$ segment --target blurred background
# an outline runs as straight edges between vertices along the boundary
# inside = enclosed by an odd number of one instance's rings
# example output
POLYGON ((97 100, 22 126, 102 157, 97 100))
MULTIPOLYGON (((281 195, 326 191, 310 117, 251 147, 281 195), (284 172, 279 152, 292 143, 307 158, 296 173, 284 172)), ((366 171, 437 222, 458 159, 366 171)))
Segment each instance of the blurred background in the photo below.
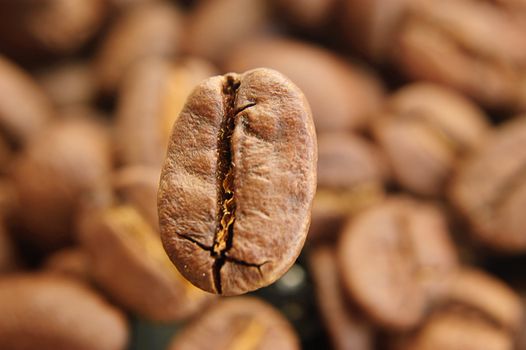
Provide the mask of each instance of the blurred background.
POLYGON ((526 290, 526 41, 526 1, 520 0, 95 0, 0 0, 0 349, 342 349, 475 350, 526 349, 524 314, 526 290), (244 297, 220 298, 196 289, 181 277, 165 255, 158 234, 156 198, 158 180, 172 126, 192 89, 205 78, 228 72, 243 72, 260 66, 279 70, 301 88, 310 103, 318 136, 318 189, 313 206, 311 227, 303 253, 290 271, 274 284, 244 297))

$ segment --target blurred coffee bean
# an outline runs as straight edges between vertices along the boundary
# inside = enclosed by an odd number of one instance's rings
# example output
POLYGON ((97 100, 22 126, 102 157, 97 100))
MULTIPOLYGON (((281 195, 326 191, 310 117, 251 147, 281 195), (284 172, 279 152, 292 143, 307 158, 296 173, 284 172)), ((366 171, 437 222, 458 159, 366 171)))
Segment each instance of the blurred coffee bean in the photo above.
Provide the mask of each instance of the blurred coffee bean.
POLYGON ((413 78, 430 80, 449 85, 474 98, 487 107, 496 108, 526 109, 525 67, 526 59, 526 9, 523 4, 515 3, 493 2, 465 0, 447 0, 439 3, 432 1, 415 1, 399 30, 393 50, 394 59, 401 69, 413 78))
POLYGON ((411 0, 345 0, 340 13, 343 33, 348 40, 348 44, 355 48, 358 52, 376 62, 382 62, 386 60, 395 36, 398 25, 411 0))
POLYGON ((309 259, 309 265, 313 280, 319 309, 335 350, 370 350, 374 349, 374 333, 372 328, 364 318, 359 315, 357 311, 352 309, 346 299, 346 295, 343 291, 337 264, 336 249, 329 246, 320 246, 315 248, 310 254, 309 259))
POLYGON ((45 68, 38 73, 37 78, 40 84, 57 107, 62 107, 83 104, 81 105, 94 103, 97 92, 97 81, 93 70, 88 62, 78 61, 73 61, 45 68))
POLYGON ((134 207, 127 205, 120 205, 94 211, 86 211, 80 218, 80 240, 87 253, 95 282, 108 293, 115 302, 149 320, 162 321, 171 321, 184 319, 194 314, 212 300, 213 295, 201 291, 181 276, 164 251, 158 234, 134 207))
POLYGON ((299 27, 312 30, 321 28, 325 25, 332 19, 340 0, 312 0, 308 1, 298 0, 272 0, 273 6, 273 10, 277 16, 282 18, 287 22, 299 27))
POLYGON ((339 232, 345 218, 383 199, 384 195, 384 185, 388 176, 388 170, 383 156, 374 144, 359 136, 345 133, 327 133, 318 136, 318 174, 317 178, 318 186, 313 205, 309 240, 325 237, 330 237, 339 232))
POLYGON ((465 307, 485 317, 490 321, 497 324, 511 332, 517 332, 520 328, 525 320, 522 306, 520 298, 510 287, 494 277, 482 271, 471 268, 462 268, 455 273, 444 295, 444 302, 465 307))
POLYGON ((42 90, 31 77, 14 63, 4 57, 0 56, 0 135, 1 143, 6 148, 5 152, 17 150, 37 135, 53 116, 54 113, 51 102, 42 90))
POLYGON ((500 350, 513 350, 513 339, 503 330, 483 319, 473 315, 452 311, 443 311, 432 316, 414 335, 410 336, 398 345, 393 347, 394 350, 500 350))
POLYGON ((72 247, 70 248, 65 248, 58 251, 49 256, 46 260, 43 267, 43 271, 77 279, 84 282, 90 282, 91 274, 87 253, 81 247, 72 247))
POLYGON ((455 248, 450 238, 445 218, 437 208, 429 204, 408 198, 401 197, 389 199, 363 212, 349 221, 342 234, 339 244, 338 257, 344 286, 351 297, 376 324, 389 329, 400 330, 413 328, 422 320, 430 304, 443 293, 447 286, 447 280, 458 264, 455 248))
POLYGON ((119 102, 116 121, 119 153, 122 162, 127 165, 149 165, 159 169, 159 174, 165 156, 172 127, 189 95, 198 83, 215 74, 215 68, 205 61, 195 58, 187 58, 174 63, 158 57, 141 60, 131 68, 128 75, 123 81, 119 95, 119 102))
POLYGON ((113 185, 117 196, 122 202, 130 204, 140 212, 142 216, 146 219, 153 228, 158 229, 157 196, 158 186, 160 174, 158 169, 153 167, 139 166, 128 166, 120 169, 114 174, 113 181, 113 185))
POLYGON ((230 53, 225 61, 225 70, 239 72, 259 67, 267 67, 278 70, 284 74, 300 87, 305 94, 311 106, 316 127, 319 133, 330 132, 341 132, 347 130, 363 128, 381 105, 383 95, 381 84, 375 76, 364 70, 345 61, 329 51, 317 46, 303 42, 284 39, 266 39, 262 40, 253 40, 238 47, 230 53))
POLYGON ((283 316, 271 306, 260 300, 248 297, 235 297, 222 300, 205 311, 200 317, 196 319, 175 337, 169 348, 171 350, 196 350, 215 349, 219 350, 228 349, 251 349, 270 350, 279 349, 283 350, 294 349, 300 349, 299 340, 293 328, 283 316))
POLYGON ((489 247, 506 252, 517 253, 526 251, 526 215, 524 215, 526 208, 526 116, 521 116, 500 126, 478 150, 461 163, 457 174, 453 180, 450 190, 450 200, 467 221, 475 238, 489 247))
POLYGON ((11 176, 14 184, 18 202, 17 212, 15 213, 17 224, 27 231, 24 238, 32 245, 44 249, 60 247, 73 239, 73 220, 77 210, 83 201, 99 196, 106 196, 110 187, 110 173, 112 164, 108 134, 104 126, 96 121, 75 118, 58 121, 35 137, 15 161, 11 176))
POLYGON ((17 259, 15 251, 15 247, 12 241, 12 239, 8 233, 4 223, 3 224, 3 219, 0 219, 0 275, 14 270, 18 264, 17 263, 17 259))
POLYGON ((489 128, 484 112, 475 105, 456 92, 440 86, 426 83, 416 83, 402 87, 387 100, 381 119, 375 121, 374 130, 375 137, 388 157, 395 178, 403 187, 418 194, 430 196, 438 196, 443 192, 444 186, 458 162, 458 158, 479 146, 487 135, 489 128))
POLYGON ((80 49, 97 31, 104 21, 108 11, 107 0, 18 0, 16 1, 0 1, 0 51, 25 61, 36 62, 41 56, 53 56, 70 54, 80 49))
POLYGON ((95 60, 95 69, 100 87, 104 92, 109 94, 114 93, 127 73, 132 64, 140 59, 148 56, 161 57, 172 57, 178 53, 180 45, 183 23, 183 19, 178 9, 168 2, 155 1, 150 3, 141 4, 128 8, 112 25, 109 32, 104 38, 98 50, 95 60))
MULTIPOLYGON (((264 0, 215 0, 211 1, 199 1, 195 7, 190 13, 185 31, 184 42, 185 52, 193 55, 202 57, 216 63, 220 62, 233 48, 241 43, 246 42, 263 33, 269 17, 268 3, 264 0)), ((242 69, 237 72, 248 70, 242 69)))
POLYGON ((47 350, 67 349, 90 350, 96 349, 105 350, 112 350, 125 349, 128 339, 128 332, 124 315, 118 310, 108 304, 99 296, 81 284, 63 277, 44 275, 31 275, 27 274, 0 278, 0 307, 2 311, 0 315, 0 348, 14 350, 38 349, 47 350))

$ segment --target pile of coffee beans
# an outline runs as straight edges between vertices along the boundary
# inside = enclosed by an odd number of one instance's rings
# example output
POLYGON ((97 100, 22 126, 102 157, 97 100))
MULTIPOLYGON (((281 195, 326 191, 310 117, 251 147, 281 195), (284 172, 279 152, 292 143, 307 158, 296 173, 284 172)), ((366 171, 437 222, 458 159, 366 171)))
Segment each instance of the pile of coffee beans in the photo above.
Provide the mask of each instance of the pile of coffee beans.
POLYGON ((526 0, 0 0, 0 349, 159 350, 269 349, 408 350, 526 350, 526 40, 526 0))

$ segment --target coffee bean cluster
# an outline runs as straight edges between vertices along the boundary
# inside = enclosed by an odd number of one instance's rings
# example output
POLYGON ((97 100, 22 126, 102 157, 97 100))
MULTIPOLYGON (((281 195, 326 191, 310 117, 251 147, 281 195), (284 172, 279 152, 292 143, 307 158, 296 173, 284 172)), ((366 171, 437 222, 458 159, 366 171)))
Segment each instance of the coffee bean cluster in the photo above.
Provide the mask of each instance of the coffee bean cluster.
POLYGON ((117 350, 122 349, 217 350, 284 349, 395 350, 526 350, 526 48, 526 0, 19 0, 0 2, 0 350, 43 349, 117 350))

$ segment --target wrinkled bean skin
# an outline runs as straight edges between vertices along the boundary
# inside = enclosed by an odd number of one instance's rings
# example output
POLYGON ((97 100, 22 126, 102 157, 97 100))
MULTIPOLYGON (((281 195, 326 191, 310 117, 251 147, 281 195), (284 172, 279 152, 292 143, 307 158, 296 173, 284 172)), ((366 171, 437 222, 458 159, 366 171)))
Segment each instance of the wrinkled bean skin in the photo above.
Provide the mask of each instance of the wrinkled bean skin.
POLYGON ((241 294, 268 285, 285 273, 295 260, 304 244, 310 220, 310 211, 316 186, 316 172, 317 150, 312 116, 305 97, 298 88, 280 73, 267 69, 257 69, 241 74, 231 74, 211 78, 200 84, 189 98, 174 126, 166 160, 161 176, 158 201, 162 242, 168 254, 181 273, 195 285, 209 292, 227 295, 241 294), (233 197, 234 210, 228 196, 233 197), (221 224, 223 220, 230 221, 227 225, 221 224), (230 120, 230 127, 224 127, 230 120))

